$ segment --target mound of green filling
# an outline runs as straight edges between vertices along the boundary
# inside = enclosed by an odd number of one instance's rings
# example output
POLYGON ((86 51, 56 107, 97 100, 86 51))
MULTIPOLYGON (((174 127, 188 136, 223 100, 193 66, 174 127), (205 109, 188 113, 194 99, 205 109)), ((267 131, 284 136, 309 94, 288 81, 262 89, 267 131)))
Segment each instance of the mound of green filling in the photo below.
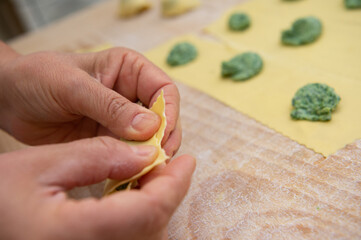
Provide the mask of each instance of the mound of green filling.
POLYGON ((292 104, 294 108, 291 113, 291 118, 298 120, 321 121, 327 121, 331 120, 331 114, 335 109, 341 98, 335 93, 333 88, 330 87, 325 84, 315 83, 311 83, 313 84, 308 84, 298 90, 292 100, 292 104))
POLYGON ((361 0, 345 0, 344 2, 346 7, 350 9, 357 8, 361 8, 361 0))
POLYGON ((322 25, 319 19, 318 19, 314 17, 304 17, 306 18, 301 18, 295 21, 292 25, 291 29, 283 31, 282 34, 282 42, 287 45, 293 45, 295 46, 302 45, 310 43, 314 41, 321 35, 322 29, 322 25))
POLYGON ((228 23, 229 28, 234 31, 242 31, 246 29, 250 26, 250 19, 247 14, 241 13, 235 13, 230 16, 228 23))
POLYGON ((247 53, 240 54, 231 59, 232 60, 222 62, 222 77, 229 77, 234 80, 237 81, 243 81, 248 79, 254 76, 260 72, 263 66, 263 62, 261 58, 258 54, 250 52, 245 52, 247 53))
POLYGON ((170 52, 167 58, 167 63, 172 66, 176 66, 185 64, 193 60, 197 57, 198 53, 196 47, 191 44, 187 42, 183 42, 175 45, 170 52))
POLYGON ((127 189, 128 185, 129 184, 131 183, 126 183, 122 185, 121 185, 116 188, 116 191, 121 191, 127 189))

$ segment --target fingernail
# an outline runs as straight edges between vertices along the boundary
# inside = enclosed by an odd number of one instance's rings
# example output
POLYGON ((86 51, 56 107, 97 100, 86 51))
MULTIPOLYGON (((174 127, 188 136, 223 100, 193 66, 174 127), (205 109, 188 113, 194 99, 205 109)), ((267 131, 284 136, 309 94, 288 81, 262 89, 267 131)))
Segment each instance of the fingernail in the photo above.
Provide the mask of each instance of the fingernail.
POLYGON ((147 145, 144 145, 140 146, 131 146, 132 149, 134 153, 140 156, 153 156, 157 150, 157 148, 153 146, 147 145))
POLYGON ((159 118, 155 113, 151 113, 151 112, 149 113, 141 113, 135 116, 133 119, 131 124, 133 129, 134 129, 137 131, 141 132, 149 128, 153 125, 158 123, 159 120, 157 119, 159 118))

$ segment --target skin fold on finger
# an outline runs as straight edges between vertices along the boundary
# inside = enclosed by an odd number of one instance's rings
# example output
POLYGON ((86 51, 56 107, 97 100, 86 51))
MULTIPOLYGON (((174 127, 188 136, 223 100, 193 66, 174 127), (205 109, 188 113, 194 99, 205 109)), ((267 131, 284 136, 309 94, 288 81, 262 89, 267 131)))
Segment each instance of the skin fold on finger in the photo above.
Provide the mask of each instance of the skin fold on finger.
POLYGON ((100 125, 97 130, 97 136, 107 136, 112 137, 116 139, 119 139, 119 136, 116 135, 108 129, 100 125))
POLYGON ((39 183, 46 186, 58 186, 67 190, 75 187, 88 185, 100 182, 108 178, 122 180, 130 177, 141 171, 144 167, 152 163, 155 159, 157 153, 155 147, 143 146, 131 147, 125 143, 110 137, 96 137, 98 138, 86 139, 64 144, 51 145, 40 147, 32 148, 28 154, 30 159, 33 158, 32 163, 33 175, 37 176, 39 183))
POLYGON ((81 201, 74 201, 68 200, 59 205, 54 213, 57 217, 60 226, 59 233, 62 237, 61 239, 74 239, 70 236, 78 236, 76 239, 87 239, 85 240, 98 239, 106 240, 109 239, 127 239, 131 240, 156 239, 160 239, 164 234, 164 229, 169 220, 170 216, 165 216, 161 211, 155 211, 157 208, 156 203, 152 202, 148 196, 139 191, 131 190, 133 191, 121 192, 109 196, 100 200, 90 199, 85 199, 81 201), (73 234, 67 236, 70 228, 73 234))
POLYGON ((100 200, 88 200, 80 202, 69 202, 64 205, 65 210, 62 217, 66 218, 67 224, 72 225, 78 222, 84 222, 84 219, 89 219, 88 223, 80 232, 86 229, 91 229, 96 232, 104 232, 103 239, 113 239, 122 236, 127 229, 127 236, 130 239, 139 239, 135 237, 140 233, 148 234, 148 236, 157 236, 159 240, 162 235, 159 235, 167 224, 171 216, 184 197, 189 187, 192 175, 195 168, 195 161, 191 156, 184 155, 174 160, 161 171, 157 172, 155 178, 148 182, 139 190, 126 191, 113 194, 100 200), (71 212, 72 214, 66 214, 71 212))
POLYGON ((8 102, 6 105, 11 106, 6 122, 7 122, 6 130, 18 140, 31 145, 36 145, 60 142, 67 142, 72 140, 94 136, 97 127, 97 123, 75 112, 68 106, 73 104, 73 98, 79 89, 86 88, 85 86, 75 87, 71 84, 78 82, 79 78, 85 75, 83 71, 77 68, 66 54, 51 52, 40 52, 18 57, 8 68, 7 74, 8 82, 7 86, 4 86, 7 92, 6 98, 8 102))
POLYGON ((181 144, 182 138, 182 127, 180 121, 180 119, 178 119, 177 123, 176 128, 172 131, 167 140, 163 146, 168 156, 173 157, 177 152, 181 144))
POLYGON ((188 155, 182 155, 172 161, 165 167, 163 171, 159 172, 155 172, 156 177, 150 176, 151 180, 140 187, 142 191, 156 198, 155 202, 156 201, 162 202, 162 206, 163 210, 172 214, 176 207, 178 206, 185 195, 190 185, 192 175, 195 169, 196 163, 194 158, 188 155))
POLYGON ((73 56, 76 61, 78 66, 90 75, 97 79, 105 86, 114 90, 131 101, 141 100, 145 105, 149 105, 152 95, 164 85, 170 81, 169 77, 142 55, 130 49, 118 47, 95 53, 79 54, 73 56), (148 75, 145 80, 141 82, 142 78, 140 74, 144 73, 148 75), (141 85, 145 85, 142 91, 138 92, 141 85))
POLYGON ((164 136, 164 140, 166 141, 171 131, 175 128, 177 120, 179 116, 179 107, 180 97, 179 92, 176 86, 166 74, 142 55, 133 51, 130 50, 123 52, 123 60, 114 89, 121 94, 129 99, 134 100, 138 99, 144 104, 149 107, 154 103, 163 89, 166 106, 167 125, 164 136))
POLYGON ((93 76, 97 77, 103 85, 114 90, 126 98, 133 102, 139 100, 146 106, 151 106, 163 89, 166 102, 167 127, 165 131, 164 139, 167 140, 170 133, 174 130, 179 114, 179 104, 180 98, 178 90, 176 86, 166 74, 142 55, 129 49, 123 48, 115 48, 97 53, 81 55, 77 57, 80 67, 93 76))
POLYGON ((95 120, 118 136, 130 140, 146 140, 153 136, 156 131, 158 130, 161 118, 149 110, 130 101, 121 95, 97 82, 86 80, 86 75, 83 79, 76 84, 83 86, 81 88, 73 98, 71 106, 74 112, 79 111, 80 114, 87 116, 95 120))

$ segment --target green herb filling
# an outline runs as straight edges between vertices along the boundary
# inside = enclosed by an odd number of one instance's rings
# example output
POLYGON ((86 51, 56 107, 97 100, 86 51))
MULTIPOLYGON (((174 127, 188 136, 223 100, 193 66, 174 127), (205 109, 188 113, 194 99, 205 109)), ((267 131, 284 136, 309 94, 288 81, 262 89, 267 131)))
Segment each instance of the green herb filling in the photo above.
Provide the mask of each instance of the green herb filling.
POLYGON ((185 64, 189 62, 190 62, 196 58, 198 54, 197 50, 194 45, 191 44, 187 42, 183 42, 175 45, 170 52, 167 58, 167 63, 171 66, 176 66, 185 64))
POLYGON ((314 17, 304 17, 306 18, 301 18, 295 21, 292 25, 291 29, 283 31, 282 34, 282 42, 287 45, 293 45, 295 46, 307 44, 313 42, 321 35, 322 29, 322 25, 319 19, 318 19, 314 17))
POLYGON ((344 2, 346 7, 350 9, 361 8, 361 0, 345 0, 344 2))
POLYGON ((228 23, 229 28, 234 31, 242 31, 246 29, 250 26, 250 20, 249 16, 243 13, 235 13, 230 16, 228 23))
POLYGON ((118 186, 115 190, 117 191, 121 191, 127 189, 127 188, 130 183, 125 183, 125 184, 118 186))
POLYGON ((296 120, 322 121, 327 121, 331 120, 331 114, 336 108, 341 98, 335 93, 334 89, 330 87, 325 84, 315 83, 311 83, 313 84, 308 84, 298 90, 292 100, 292 104, 294 108, 291 113, 291 117, 296 120))
POLYGON ((250 52, 245 52, 247 53, 240 54, 231 59, 232 60, 222 62, 222 77, 229 77, 234 80, 237 81, 243 81, 248 79, 258 74, 261 70, 263 66, 263 62, 261 58, 258 54, 250 52))

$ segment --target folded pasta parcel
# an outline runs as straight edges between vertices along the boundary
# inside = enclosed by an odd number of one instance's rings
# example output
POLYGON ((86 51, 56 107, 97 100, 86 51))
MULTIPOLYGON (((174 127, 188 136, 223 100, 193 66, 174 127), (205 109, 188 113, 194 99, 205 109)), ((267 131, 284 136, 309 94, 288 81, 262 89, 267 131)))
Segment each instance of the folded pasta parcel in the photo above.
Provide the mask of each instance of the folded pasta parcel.
POLYGON ((119 0, 118 13, 119 16, 122 17, 130 17, 138 14, 142 12, 147 10, 153 6, 149 0, 119 0))
POLYGON ((163 16, 168 17, 179 15, 180 15, 189 11, 199 6, 200 5, 200 1, 198 0, 161 0, 162 12, 163 16))
POLYGON ((163 90, 162 90, 156 101, 150 109, 152 111, 160 116, 161 120, 160 128, 158 130, 149 140, 140 142, 136 141, 124 141, 131 145, 150 145, 156 147, 158 150, 158 155, 152 164, 146 167, 139 173, 128 179, 121 181, 114 180, 110 179, 107 179, 104 190, 104 195, 108 195, 118 191, 127 189, 128 190, 137 185, 137 180, 141 177, 149 172, 155 167, 160 164, 164 162, 169 158, 166 154, 164 150, 161 146, 161 143, 164 136, 164 132, 166 127, 165 102, 163 90))

